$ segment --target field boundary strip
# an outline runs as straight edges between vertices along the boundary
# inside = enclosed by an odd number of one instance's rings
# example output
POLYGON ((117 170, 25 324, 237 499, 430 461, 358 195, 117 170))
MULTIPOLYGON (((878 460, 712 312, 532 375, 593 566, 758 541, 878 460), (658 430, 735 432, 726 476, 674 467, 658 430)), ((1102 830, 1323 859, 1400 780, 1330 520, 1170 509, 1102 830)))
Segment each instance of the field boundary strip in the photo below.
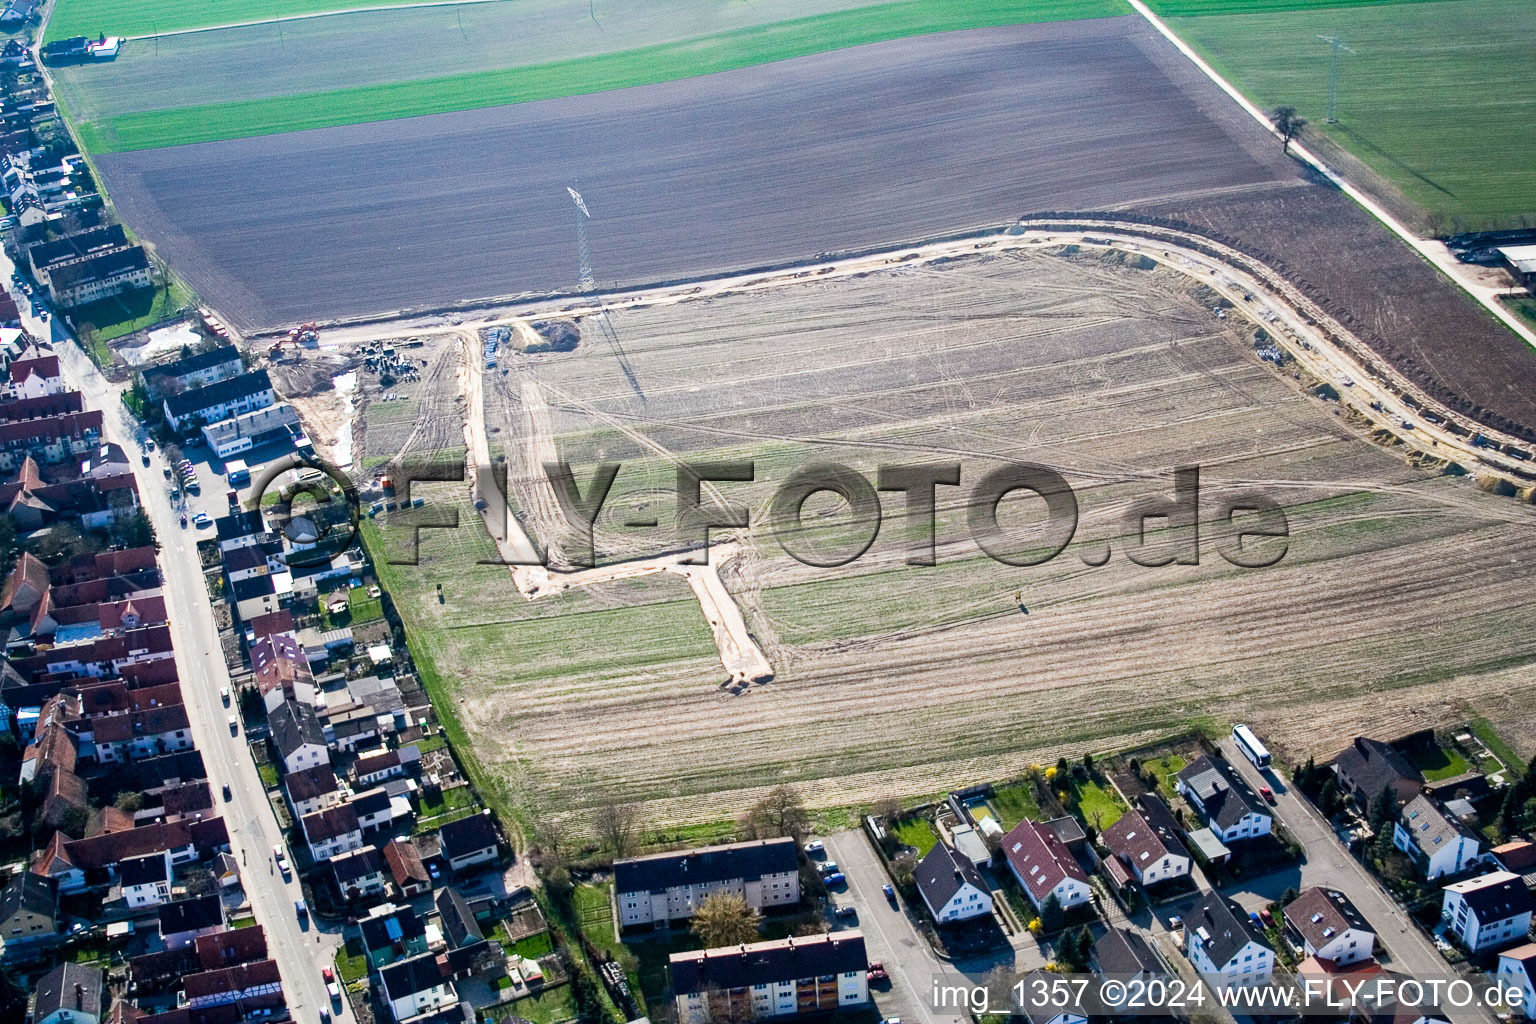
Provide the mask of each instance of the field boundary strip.
POLYGON ((351 87, 329 91, 196 105, 119 115, 76 124, 86 148, 99 153, 161 148, 525 103, 677 81, 894 40, 966 30, 1126 16, 1121 0, 993 0, 989 3, 955 5, 944 0, 901 0, 856 8, 590 56, 517 67, 351 87))
MULTIPOLYGON (((1445 246, 1437 241, 1422 239, 1363 191, 1336 172, 1302 143, 1292 139, 1289 149, 1296 157, 1311 166, 1388 229, 1426 259, 1458 288, 1477 302, 1489 313, 1535 349, 1536 334, 1499 302, 1494 289, 1472 286, 1460 276, 1458 263, 1445 246)), ((1126 0, 1156 31, 1171 43, 1204 74, 1270 134, 1279 137, 1267 115, 1219 73, 1150 9, 1144 0, 1126 0)))

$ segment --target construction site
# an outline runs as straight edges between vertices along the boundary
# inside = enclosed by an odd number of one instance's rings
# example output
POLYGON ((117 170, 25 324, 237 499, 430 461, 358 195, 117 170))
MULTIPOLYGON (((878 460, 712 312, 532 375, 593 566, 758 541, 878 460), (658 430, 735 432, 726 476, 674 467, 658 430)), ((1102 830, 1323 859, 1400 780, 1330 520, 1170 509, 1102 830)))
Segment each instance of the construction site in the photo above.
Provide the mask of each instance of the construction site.
MULTIPOLYGON (((452 690, 475 757, 517 802, 566 814, 614 797, 639 800, 656 823, 728 819, 767 784, 793 780, 816 807, 852 806, 894 789, 914 796, 1087 749, 1113 749, 1206 715, 1243 715, 1289 757, 1327 752, 1364 727, 1405 728, 1464 712, 1468 700, 1528 700, 1531 635, 1521 580, 1533 555, 1530 446, 1440 406, 1269 266, 1209 239, 1131 220, 1027 221, 1008 232, 667 290, 621 293, 479 320, 410 324, 409 333, 337 327, 279 368, 295 384, 359 372, 351 434, 359 478, 378 478, 410 458, 464 466, 463 481, 416 485, 430 504, 460 512, 458 530, 422 531, 419 547, 388 581, 419 662, 452 690), (967 533, 966 488, 939 488, 934 567, 906 565, 911 533, 893 497, 878 538, 861 558, 834 569, 802 565, 776 543, 768 503, 795 468, 834 460, 873 478, 880 463, 958 460, 969 480, 1010 461, 1048 465, 1071 481, 1081 514, 1073 542, 1050 563, 1018 568, 985 556, 967 533), (1240 569, 1208 553, 1197 565, 1142 566, 1126 559, 1125 512, 1170 490, 1174 468, 1199 465, 1202 497, 1259 490, 1284 507, 1290 530, 1281 559, 1266 569, 1240 569), (708 566, 689 565, 674 528, 679 465, 750 459, 753 481, 703 484, 703 500, 748 507, 751 527, 713 532, 708 566), (599 461, 622 465, 593 533, 597 567, 573 568, 563 554, 574 533, 542 466, 560 458, 585 482, 599 461), (507 505, 487 499, 481 467, 505 465, 507 505), (542 549, 548 565, 492 565, 542 549)), ((845 505, 824 493, 804 505, 834 539, 845 505)), ((1009 498, 998 514, 1006 528, 1028 531, 1035 509, 1009 498)), ((381 515, 369 528, 387 550, 399 535, 381 515)), ((345 431, 323 412, 309 432, 320 439, 345 431)))

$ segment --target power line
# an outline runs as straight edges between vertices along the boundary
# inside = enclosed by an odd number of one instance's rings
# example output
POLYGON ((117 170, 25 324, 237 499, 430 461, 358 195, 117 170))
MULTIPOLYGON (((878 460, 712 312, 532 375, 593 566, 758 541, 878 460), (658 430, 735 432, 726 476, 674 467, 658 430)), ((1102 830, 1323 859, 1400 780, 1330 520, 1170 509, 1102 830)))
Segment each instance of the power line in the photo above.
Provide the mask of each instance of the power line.
POLYGON ((1340 53, 1355 54, 1354 50, 1347 46, 1335 31, 1331 36, 1318 35, 1317 38, 1329 44, 1331 49, 1331 60, 1327 94, 1327 112, 1326 123, 1336 123, 1340 74, 1340 53))

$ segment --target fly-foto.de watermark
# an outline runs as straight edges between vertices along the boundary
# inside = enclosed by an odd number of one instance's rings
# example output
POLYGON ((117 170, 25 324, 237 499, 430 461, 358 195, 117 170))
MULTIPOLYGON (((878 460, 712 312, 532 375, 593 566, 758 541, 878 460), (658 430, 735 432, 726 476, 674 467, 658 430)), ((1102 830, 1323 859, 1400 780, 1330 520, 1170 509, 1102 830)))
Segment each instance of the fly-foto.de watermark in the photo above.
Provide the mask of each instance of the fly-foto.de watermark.
MULTIPOLYGON (((899 519, 907 565, 936 566, 940 544, 961 538, 940 534, 940 507, 963 507, 963 525, 949 525, 992 559, 1011 566, 1038 566, 1070 549, 1089 567, 1106 564, 1117 546, 1130 561, 1141 566, 1198 565, 1204 550, 1241 569, 1274 566, 1288 551, 1289 523, 1280 504, 1256 490, 1202 494, 1199 466, 1173 469, 1167 484, 1130 503, 1110 540, 1079 540, 1079 502, 1070 482, 1054 469, 1030 463, 1008 463, 968 472, 957 462, 882 464, 872 477, 841 463, 816 462, 793 472, 774 489, 764 523, 754 524, 750 509, 732 496, 732 488, 761 482, 753 461, 678 463, 675 476, 675 505, 666 526, 660 516, 630 517, 623 527, 656 531, 658 552, 679 551, 681 564, 707 564, 712 533, 764 527, 791 558, 818 569, 845 566, 872 550, 888 520, 899 519), (838 498, 834 515, 807 515, 807 503, 820 494, 838 498), (1028 515, 1001 515, 1005 505, 1028 515)), ((564 565, 581 569, 598 564, 593 532, 625 467, 619 462, 603 462, 581 475, 566 461, 545 463, 541 469, 566 521, 560 551, 564 565)), ((390 477, 395 499, 385 522, 398 530, 387 561, 397 565, 416 564, 421 529, 460 529, 458 511, 450 507, 423 506, 411 497, 413 483, 465 481, 463 464, 405 462, 393 467, 390 477)), ((509 525, 505 464, 476 467, 477 507, 494 536, 509 525)), ((519 537, 524 553, 484 559, 481 564, 548 565, 551 557, 530 538, 519 537)))

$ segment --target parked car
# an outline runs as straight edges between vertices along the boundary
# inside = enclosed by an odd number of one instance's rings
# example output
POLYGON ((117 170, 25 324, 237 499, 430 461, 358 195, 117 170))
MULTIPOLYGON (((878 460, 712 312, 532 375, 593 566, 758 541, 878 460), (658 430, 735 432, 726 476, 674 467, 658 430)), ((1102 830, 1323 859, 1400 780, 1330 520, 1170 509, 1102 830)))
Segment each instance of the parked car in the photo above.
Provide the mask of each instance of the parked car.
POLYGON ((1272 805, 1276 804, 1276 799, 1272 789, 1268 786, 1260 786, 1260 794, 1265 800, 1272 805))
POLYGON ((1260 917, 1266 927, 1273 926, 1274 920, 1272 912, 1266 907, 1259 911, 1260 917))
POLYGON ((850 904, 837 906, 835 914, 838 918, 845 919, 857 918, 857 908, 850 904))
POLYGON ((838 864, 834 861, 827 861, 818 865, 818 869, 822 875, 830 875, 838 872, 838 864))
POLYGON ((145 451, 141 456, 142 464, 146 467, 150 466, 151 462, 150 455, 145 451))
POLYGON ((231 736, 234 736, 238 734, 239 725, 237 716, 231 714, 228 718, 228 724, 231 736))
POLYGON ((834 872, 824 877, 825 884, 830 887, 839 886, 846 883, 846 878, 844 874, 840 872, 834 872))
POLYGON ((894 888, 890 883, 882 885, 882 893, 893 905, 897 902, 894 888))
POLYGON ((223 705, 227 707, 230 706, 231 698, 229 687, 226 686, 221 688, 220 694, 223 705))
POLYGON ((341 993, 336 981, 331 967, 327 966, 322 968, 322 974, 326 984, 327 992, 333 1003, 339 1003, 341 999, 341 993))
POLYGON ((869 964, 867 970, 867 980, 871 982, 883 981, 888 980, 888 975, 882 963, 877 961, 869 964))
POLYGON ((223 799, 227 802, 232 799, 232 792, 229 784, 225 783, 222 787, 222 791, 223 799))
POLYGON ((823 841, 815 840, 805 844, 804 850, 809 855, 818 855, 823 853, 825 849, 823 841))
POLYGON ((145 450, 152 452, 155 450, 155 442, 151 439, 146 439, 145 444, 145 450))
POLYGON ((199 528, 205 528, 211 525, 211 520, 205 512, 199 511, 194 517, 194 523, 199 528))
POLYGON ((296 917, 301 921, 307 921, 309 913, 305 900, 301 898, 295 901, 295 907, 296 917))

